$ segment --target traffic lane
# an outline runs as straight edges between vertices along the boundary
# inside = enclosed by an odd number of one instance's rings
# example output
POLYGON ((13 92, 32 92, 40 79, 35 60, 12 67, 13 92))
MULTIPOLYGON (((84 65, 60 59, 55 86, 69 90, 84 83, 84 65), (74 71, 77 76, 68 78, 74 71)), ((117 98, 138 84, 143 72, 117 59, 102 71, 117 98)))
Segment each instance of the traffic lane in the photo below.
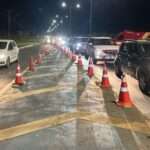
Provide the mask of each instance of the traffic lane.
MULTIPOLYGON (((142 149, 149 150, 149 139, 147 138, 147 134, 149 130, 144 130, 146 126, 143 120, 143 116, 135 109, 122 109, 116 106, 116 104, 112 103, 116 98, 113 91, 109 90, 101 90, 95 83, 95 77, 94 77, 84 85, 83 83, 81 87, 77 87, 76 91, 77 97, 77 104, 74 104, 78 111, 87 112, 86 116, 81 113, 77 113, 77 116, 72 121, 72 119, 66 123, 66 122, 60 123, 61 118, 62 117, 58 116, 52 126, 47 121, 46 129, 44 129, 28 134, 14 138, 10 140, 0 142, 0 146, 5 150, 14 149, 22 149, 27 144, 26 148, 34 150, 43 149, 54 149, 58 150, 62 149, 67 150, 65 149, 85 150, 112 149, 116 150, 117 149, 131 150, 136 149, 142 149), (49 125, 52 128, 47 128, 49 125), (144 128, 141 127, 144 125, 144 128)), ((86 73, 82 72, 82 74, 77 74, 77 80, 81 82, 86 79, 85 75, 86 73)), ((69 108, 70 103, 70 99, 62 103, 69 108)), ((60 86, 68 81, 68 76, 66 76, 64 81, 62 79, 60 86)), ((67 98, 65 94, 60 96, 59 101, 63 102, 63 98, 67 98)), ((24 128, 22 132, 31 125, 27 124, 24 128)), ((48 109, 55 106, 51 104, 48 109)), ((69 118, 69 114, 67 114, 65 119, 69 118)), ((39 103, 33 103, 37 105, 39 103)), ((43 112, 40 110, 41 114, 43 112)), ((71 75, 70 73, 67 74, 71 75)), ((45 100, 45 98, 42 99, 45 100)), ((36 126, 33 127, 36 128, 36 126)))
MULTIPOLYGON (((150 118, 150 97, 145 95, 145 94, 142 93, 139 87, 138 82, 135 78, 127 74, 126 77, 127 82, 128 86, 129 93, 133 102, 134 102, 134 105, 148 118, 150 118)), ((118 97, 120 90, 121 81, 115 74, 114 68, 114 64, 113 63, 109 63, 107 64, 109 71, 109 76, 110 82, 112 86, 114 93, 115 91, 115 96, 118 97)), ((100 65, 96 65, 96 67, 100 75, 102 75, 102 64, 100 65)))
POLYGON ((0 97, 0 99, 5 103, 1 103, 0 108, 0 118, 2 119, 0 123, 0 128, 4 128, 19 124, 25 123, 31 121, 45 117, 53 115, 58 115, 58 114, 70 111, 74 111, 76 104, 76 95, 77 73, 77 69, 75 64, 74 64, 59 52, 53 50, 49 55, 44 58, 41 65, 36 65, 36 71, 32 73, 33 72, 28 72, 23 76, 28 78, 26 84, 18 89, 17 92, 11 88, 6 92, 8 93, 0 97))
MULTIPOLYGON (((27 149, 43 149, 43 150, 48 148, 57 150, 64 149, 64 150, 68 149, 83 150, 88 149, 86 150, 111 149, 118 149, 123 148, 118 135, 116 131, 112 128, 110 124, 105 123, 102 118, 108 119, 108 115, 107 115, 104 102, 104 98, 102 96, 102 92, 99 87, 96 86, 94 79, 89 80, 87 77, 86 72, 82 70, 76 70, 74 66, 67 71, 67 75, 65 75, 63 81, 62 79, 58 86, 64 85, 67 89, 70 87, 65 84, 71 82, 75 83, 76 89, 72 93, 63 91, 62 93, 58 92, 54 97, 56 98, 53 103, 50 102, 43 107, 47 108, 49 111, 49 115, 51 114, 50 111, 54 107, 58 114, 59 110, 55 106, 59 103, 63 104, 65 109, 66 110, 62 112, 70 111, 69 109, 73 107, 74 112, 76 110, 83 113, 77 113, 77 117, 72 121, 70 121, 61 125, 58 123, 61 119, 59 115, 57 120, 52 127, 54 128, 49 128, 19 137, 14 138, 6 141, 0 142, 1 147, 5 150, 5 149, 9 150, 10 149, 12 150, 17 148, 22 149, 25 144, 27 149), (94 120, 98 123, 93 123, 93 120, 91 117, 97 115, 97 114, 101 116, 95 119, 94 120), (73 94, 77 95, 73 99, 73 94), (75 76, 72 78, 69 76, 75 76)), ((36 106, 40 105, 40 102, 35 101, 34 105, 30 103, 27 107, 36 106)), ((38 116, 48 110, 42 111, 40 108, 38 116)), ((45 103, 46 96, 45 98, 44 96, 41 103, 45 103)), ((53 101, 53 97, 51 95, 51 101, 53 101)), ((67 114, 65 119, 69 119, 67 114)), ((29 123, 23 130, 27 127, 28 129, 29 123)), ((35 98, 37 101, 38 97, 35 98)), ((62 105, 61 106, 59 109, 61 109, 62 105)), ((36 110, 33 111, 36 112, 36 110)), ((32 100, 33 102, 33 97, 32 100)))
MULTIPOLYGON (((12 81, 15 77, 16 67, 17 63, 15 62, 12 64, 11 64, 10 68, 2 67, 0 67, 0 88, 2 88, 7 84, 12 81)), ((28 65, 28 63, 30 56, 34 56, 33 57, 37 56, 40 47, 38 46, 32 46, 34 47, 25 48, 21 50, 20 49, 19 56, 19 62, 21 66, 21 69, 24 70, 28 65)))

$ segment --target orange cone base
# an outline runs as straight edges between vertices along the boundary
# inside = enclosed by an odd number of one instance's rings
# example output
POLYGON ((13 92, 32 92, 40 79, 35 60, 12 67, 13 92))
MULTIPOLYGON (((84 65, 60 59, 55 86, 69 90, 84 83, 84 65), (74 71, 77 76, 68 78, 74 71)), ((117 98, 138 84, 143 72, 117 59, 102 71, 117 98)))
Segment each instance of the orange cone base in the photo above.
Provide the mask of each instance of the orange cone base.
POLYGON ((129 103, 125 102, 126 103, 122 102, 116 102, 117 105, 122 107, 129 108, 133 107, 133 103, 131 102, 127 102, 129 103))
POLYGON ((17 87, 25 85, 26 82, 25 81, 21 81, 17 83, 16 82, 15 80, 15 84, 14 82, 12 87, 17 87))

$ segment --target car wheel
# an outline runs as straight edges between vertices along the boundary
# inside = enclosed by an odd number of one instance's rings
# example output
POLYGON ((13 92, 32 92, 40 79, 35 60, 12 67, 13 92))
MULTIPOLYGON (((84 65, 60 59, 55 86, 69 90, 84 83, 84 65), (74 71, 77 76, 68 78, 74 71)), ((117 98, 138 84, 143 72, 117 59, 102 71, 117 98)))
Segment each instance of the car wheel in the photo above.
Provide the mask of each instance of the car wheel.
POLYGON ((115 73, 117 77, 121 79, 121 78, 123 74, 123 70, 122 72, 121 66, 117 65, 115 65, 115 73))
POLYGON ((141 72, 139 72, 138 75, 139 87, 141 91, 145 94, 146 94, 150 93, 148 91, 146 80, 144 74, 141 72))
POLYGON ((7 68, 11 67, 10 66, 10 58, 7 58, 6 65, 7 68))
POLYGON ((96 66, 97 62, 97 61, 94 57, 93 62, 96 66))
POLYGON ((85 58, 88 59, 88 55, 86 54, 85 53, 85 58))

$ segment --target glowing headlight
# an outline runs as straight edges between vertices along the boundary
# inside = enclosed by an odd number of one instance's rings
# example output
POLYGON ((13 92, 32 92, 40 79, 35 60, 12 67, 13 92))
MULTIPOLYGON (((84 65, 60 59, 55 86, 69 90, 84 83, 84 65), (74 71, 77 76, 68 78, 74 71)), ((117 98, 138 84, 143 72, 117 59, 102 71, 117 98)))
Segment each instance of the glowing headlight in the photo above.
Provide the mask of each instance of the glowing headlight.
POLYGON ((50 43, 50 39, 48 37, 47 42, 48 43, 50 43))
POLYGON ((83 45, 81 43, 77 43, 77 47, 81 47, 83 45))
POLYGON ((4 59, 6 56, 7 55, 1 54, 0 57, 0 59, 4 59))

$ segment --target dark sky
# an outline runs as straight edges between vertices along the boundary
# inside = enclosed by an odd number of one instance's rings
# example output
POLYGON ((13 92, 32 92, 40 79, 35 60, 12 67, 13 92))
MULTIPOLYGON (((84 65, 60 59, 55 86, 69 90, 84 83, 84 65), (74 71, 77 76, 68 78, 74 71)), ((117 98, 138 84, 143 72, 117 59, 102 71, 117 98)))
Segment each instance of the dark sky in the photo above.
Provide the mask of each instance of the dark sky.
MULTIPOLYGON (((93 9, 93 33, 110 33, 119 32, 126 29, 131 30, 146 31, 150 31, 150 0, 93 0, 94 4, 93 9)), ((30 32, 34 32, 38 33, 43 32, 47 29, 50 23, 49 22, 56 14, 60 14, 64 16, 64 15, 68 13, 68 9, 64 10, 60 7, 61 0, 1 0, 0 11, 0 32, 7 32, 7 11, 10 10, 11 12, 11 32, 22 31, 30 32)), ((72 18, 72 25, 73 33, 80 34, 88 34, 89 8, 89 0, 72 0, 73 2, 80 1, 82 8, 79 10, 73 9, 72 18)), ((66 21, 61 29, 65 30, 68 22, 66 21)))

